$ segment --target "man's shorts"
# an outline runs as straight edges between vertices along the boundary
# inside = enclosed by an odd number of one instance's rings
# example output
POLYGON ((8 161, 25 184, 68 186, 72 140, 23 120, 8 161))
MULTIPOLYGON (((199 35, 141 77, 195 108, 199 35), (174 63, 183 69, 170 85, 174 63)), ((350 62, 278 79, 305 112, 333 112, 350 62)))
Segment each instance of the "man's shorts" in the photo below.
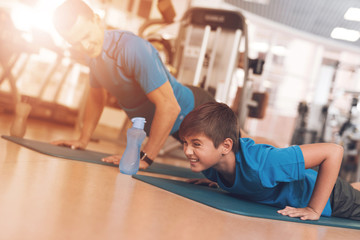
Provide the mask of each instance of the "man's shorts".
MULTIPOLYGON (((208 92, 203 89, 202 88, 188 85, 186 85, 192 92, 194 96, 194 108, 195 108, 205 103, 210 102, 215 102, 215 100, 208 92)), ((178 134, 178 131, 177 131, 171 135, 173 136, 173 137, 179 141, 180 141, 178 134)))
POLYGON ((332 209, 332 216, 337 217, 347 218, 355 220, 360 220, 360 192, 352 187, 349 183, 339 177, 336 182, 333 190, 330 197, 330 201, 332 209))
POLYGON ((203 89, 199 87, 191 86, 187 85, 188 88, 193 92, 194 98, 194 108, 195 108, 205 103, 210 102, 215 102, 215 100, 208 92, 203 89))

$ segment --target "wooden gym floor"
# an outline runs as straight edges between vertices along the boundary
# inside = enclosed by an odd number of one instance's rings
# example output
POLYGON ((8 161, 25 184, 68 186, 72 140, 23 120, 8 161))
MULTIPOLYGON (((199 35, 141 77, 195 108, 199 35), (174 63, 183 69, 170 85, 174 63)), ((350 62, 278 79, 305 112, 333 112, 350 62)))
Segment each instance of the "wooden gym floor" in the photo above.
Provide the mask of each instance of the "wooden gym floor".
MULTIPOLYGON (((75 239, 157 239, 204 239, 208 240, 217 239, 297 239, 302 240, 322 239, 326 240, 337 239, 359 239, 360 231, 356 230, 280 221, 248 217, 229 213, 214 209, 155 187, 126 175, 120 174, 117 168, 57 158, 43 155, 19 146, 0 138, 0 240, 15 240, 34 239, 38 240, 75 239)), ((67 138, 72 138, 76 136, 73 128, 35 119, 29 119, 25 138, 46 141, 67 138)), ((88 148, 92 150, 113 153, 123 153, 123 148, 118 147, 114 143, 101 140, 97 143, 91 142, 88 148)), ((13 116, 0 113, 0 134, 8 135, 13 116)), ((186 160, 162 158, 162 162, 183 166, 187 166, 186 160)))

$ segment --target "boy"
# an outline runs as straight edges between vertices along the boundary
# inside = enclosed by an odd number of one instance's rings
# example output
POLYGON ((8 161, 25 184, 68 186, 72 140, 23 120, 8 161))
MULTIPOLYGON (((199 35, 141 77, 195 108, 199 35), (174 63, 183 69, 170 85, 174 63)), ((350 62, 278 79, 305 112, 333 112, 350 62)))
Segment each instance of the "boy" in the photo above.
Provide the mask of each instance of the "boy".
POLYGON ((232 110, 226 105, 221 103, 206 103, 194 109, 186 116, 181 125, 179 132, 184 148, 185 154, 190 161, 191 170, 195 172, 202 172, 208 179, 198 179, 188 181, 197 184, 206 184, 212 186, 217 184, 223 189, 249 200, 282 208, 278 212, 283 215, 299 218, 303 220, 316 220, 322 216, 334 216, 360 220, 360 183, 349 184, 341 179, 337 178, 343 155, 343 147, 330 143, 321 143, 298 146, 293 146, 286 148, 276 148, 270 145, 262 144, 254 144, 254 140, 247 138, 240 138, 236 117, 232 110), (319 172, 310 169, 319 165, 319 172))

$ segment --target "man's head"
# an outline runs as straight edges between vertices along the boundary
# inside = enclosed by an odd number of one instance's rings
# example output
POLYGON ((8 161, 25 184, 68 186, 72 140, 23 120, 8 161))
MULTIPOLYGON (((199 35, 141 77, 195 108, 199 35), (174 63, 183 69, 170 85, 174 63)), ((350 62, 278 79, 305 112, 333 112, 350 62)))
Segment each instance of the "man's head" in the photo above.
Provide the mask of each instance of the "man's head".
POLYGON ((101 52, 104 36, 104 30, 99 16, 95 14, 89 6, 80 0, 67 0, 62 4, 56 8, 53 19, 54 25, 59 34, 75 48, 91 57, 97 57, 101 52))
POLYGON ((211 102, 202 105, 196 108, 185 117, 179 129, 179 135, 184 144, 184 151, 186 155, 190 160, 191 168, 194 171, 202 171, 210 167, 213 167, 220 163, 222 158, 229 153, 237 151, 239 142, 239 130, 236 116, 232 110, 227 105, 222 103, 211 102))

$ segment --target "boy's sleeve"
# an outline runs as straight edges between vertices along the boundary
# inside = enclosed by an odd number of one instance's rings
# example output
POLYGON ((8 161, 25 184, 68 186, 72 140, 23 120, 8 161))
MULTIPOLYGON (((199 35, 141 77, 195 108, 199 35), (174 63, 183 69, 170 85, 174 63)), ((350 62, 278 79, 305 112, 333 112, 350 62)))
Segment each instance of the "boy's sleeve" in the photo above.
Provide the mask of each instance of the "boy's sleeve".
POLYGON ((205 177, 210 180, 214 182, 217 182, 217 175, 215 170, 211 168, 210 168, 208 169, 207 169, 203 171, 202 172, 205 177))
POLYGON ((293 146, 286 148, 269 148, 267 154, 266 153, 261 156, 265 159, 259 164, 259 177, 263 186, 270 188, 275 186, 281 182, 288 182, 297 181, 303 179, 305 174, 305 165, 303 156, 301 150, 299 146, 293 146))

